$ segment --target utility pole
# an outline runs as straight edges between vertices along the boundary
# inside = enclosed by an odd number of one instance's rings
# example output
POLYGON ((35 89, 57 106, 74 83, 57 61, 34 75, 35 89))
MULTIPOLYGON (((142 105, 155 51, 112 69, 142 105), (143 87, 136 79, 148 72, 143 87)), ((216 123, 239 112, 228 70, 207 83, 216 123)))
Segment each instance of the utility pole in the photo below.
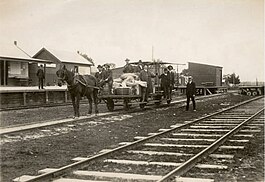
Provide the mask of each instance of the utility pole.
POLYGON ((152 61, 154 61, 154 47, 152 45, 152 61))

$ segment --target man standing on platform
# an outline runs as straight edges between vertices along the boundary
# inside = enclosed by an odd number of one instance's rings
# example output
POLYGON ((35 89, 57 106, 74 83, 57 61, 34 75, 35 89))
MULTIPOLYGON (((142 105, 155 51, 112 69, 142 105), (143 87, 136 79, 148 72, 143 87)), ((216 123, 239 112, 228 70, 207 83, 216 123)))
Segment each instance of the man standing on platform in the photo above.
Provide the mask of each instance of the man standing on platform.
POLYGON ((39 81, 38 83, 39 83, 38 87, 40 88, 38 89, 45 89, 43 88, 45 76, 43 68, 43 65, 40 65, 40 67, 37 72, 37 76, 39 81))
POLYGON ((196 111, 195 95, 196 93, 196 86, 192 79, 191 75, 188 79, 188 81, 186 89, 187 103, 186 107, 186 111, 190 110, 189 109, 189 104, 191 98, 193 105, 193 111, 196 111))

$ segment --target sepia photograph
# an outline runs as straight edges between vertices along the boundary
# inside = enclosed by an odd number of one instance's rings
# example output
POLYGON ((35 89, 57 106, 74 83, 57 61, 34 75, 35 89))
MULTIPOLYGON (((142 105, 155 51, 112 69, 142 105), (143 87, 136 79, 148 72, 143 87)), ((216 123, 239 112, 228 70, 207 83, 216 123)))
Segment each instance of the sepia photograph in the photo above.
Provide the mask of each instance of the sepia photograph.
POLYGON ((7 182, 140 182, 264 182, 264 124, 265 38, 264 0, 0 0, 0 182, 7 182))

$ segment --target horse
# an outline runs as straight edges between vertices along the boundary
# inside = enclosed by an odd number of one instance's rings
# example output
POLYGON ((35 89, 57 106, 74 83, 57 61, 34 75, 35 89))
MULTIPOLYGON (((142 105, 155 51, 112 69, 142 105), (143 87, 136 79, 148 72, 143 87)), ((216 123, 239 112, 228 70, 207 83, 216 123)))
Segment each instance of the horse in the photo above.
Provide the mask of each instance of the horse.
POLYGON ((92 114, 92 99, 94 102, 95 110, 95 114, 98 114, 98 106, 97 108, 98 100, 98 91, 97 82, 96 78, 92 75, 75 75, 73 72, 66 69, 65 64, 63 67, 56 72, 56 74, 58 78, 58 86, 62 86, 62 84, 66 82, 67 83, 67 87, 70 94, 74 111, 74 118, 79 117, 80 115, 79 109, 79 105, 81 97, 86 96, 89 102, 88 114, 92 114))

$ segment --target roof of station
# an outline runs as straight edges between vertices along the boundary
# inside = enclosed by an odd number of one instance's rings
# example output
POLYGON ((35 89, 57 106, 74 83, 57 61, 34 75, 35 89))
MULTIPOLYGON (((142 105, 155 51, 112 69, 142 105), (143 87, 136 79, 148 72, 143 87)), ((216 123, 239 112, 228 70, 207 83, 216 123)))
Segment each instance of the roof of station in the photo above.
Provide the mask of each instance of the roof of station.
POLYGON ((0 60, 17 61, 28 62, 45 63, 52 63, 52 61, 48 60, 36 59, 31 57, 25 52, 22 49, 15 45, 9 44, 11 45, 5 45, 1 44, 0 47, 0 60))

